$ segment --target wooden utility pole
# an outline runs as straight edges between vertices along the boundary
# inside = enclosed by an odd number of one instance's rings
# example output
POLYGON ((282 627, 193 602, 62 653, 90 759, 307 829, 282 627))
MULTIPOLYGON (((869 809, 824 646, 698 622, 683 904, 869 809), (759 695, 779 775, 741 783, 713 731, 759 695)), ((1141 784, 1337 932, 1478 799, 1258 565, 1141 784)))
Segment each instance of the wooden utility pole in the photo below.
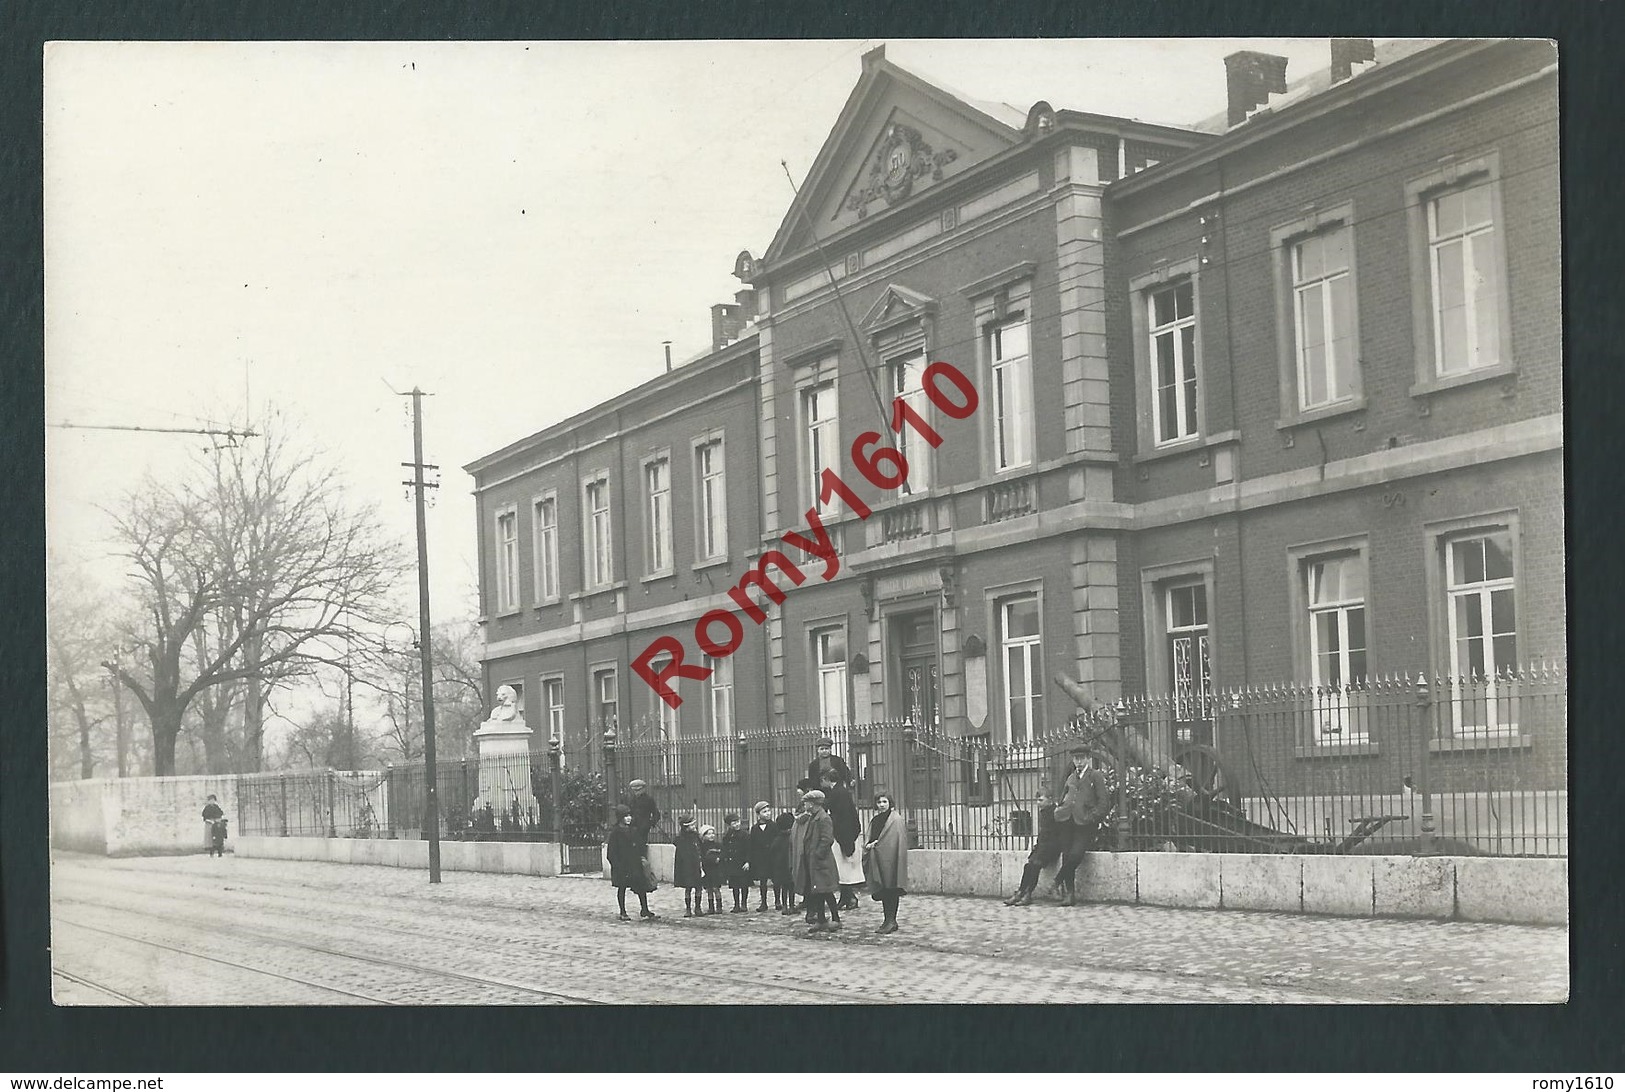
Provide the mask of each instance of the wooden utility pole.
POLYGON ((413 480, 403 483, 414 489, 418 569, 421 661, 426 792, 423 823, 429 839, 429 867, 431 884, 441 882, 432 668, 428 561, 427 556, 425 491, 439 486, 424 479, 424 470, 438 470, 437 466, 424 463, 421 403, 424 392, 415 386, 411 392, 413 418, 414 460, 404 465, 413 469, 413 480))

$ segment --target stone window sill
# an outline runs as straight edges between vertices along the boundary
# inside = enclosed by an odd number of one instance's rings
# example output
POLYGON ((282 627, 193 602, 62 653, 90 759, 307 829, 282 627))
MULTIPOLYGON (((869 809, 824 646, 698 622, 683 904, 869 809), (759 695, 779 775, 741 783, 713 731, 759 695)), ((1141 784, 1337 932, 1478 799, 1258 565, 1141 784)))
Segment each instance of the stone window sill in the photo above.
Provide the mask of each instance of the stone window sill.
POLYGON ((648 574, 640 579, 640 583, 645 584, 649 584, 658 581, 672 578, 676 575, 673 569, 668 568, 657 572, 648 574))
POLYGON ((1502 364, 1492 367, 1475 370, 1452 376, 1444 377, 1433 376, 1418 382, 1411 387, 1409 392, 1412 397, 1424 397, 1444 391, 1486 382, 1511 378, 1517 374, 1517 368, 1511 364, 1502 364))
POLYGON ((1375 743, 1364 743, 1360 744, 1326 745, 1294 748, 1294 758, 1302 760, 1348 757, 1374 757, 1380 754, 1379 745, 1375 743))
POLYGON ((627 588, 627 584, 624 580, 611 584, 587 589, 569 596, 571 602, 582 602, 597 596, 613 594, 617 592, 623 591, 627 588))
POLYGON ((507 608, 498 611, 495 616, 498 620, 517 617, 522 613, 522 608, 517 607, 507 608))
POLYGON ((1275 422, 1275 428, 1283 431, 1309 424, 1364 411, 1368 408, 1366 399, 1361 396, 1355 398, 1328 405, 1307 409, 1284 415, 1275 422))
POLYGON ((1238 430, 1231 429, 1208 436, 1187 440, 1162 448, 1143 450, 1137 454, 1134 461, 1137 466, 1239 442, 1242 436, 1238 430))
POLYGON ((1429 742, 1429 751, 1435 753, 1466 752, 1492 750, 1526 750, 1532 748, 1532 739, 1528 734, 1514 734, 1476 736, 1445 739, 1434 739, 1429 742))
POLYGON ((533 610, 540 611, 545 609, 562 605, 563 599, 560 595, 541 600, 533 606, 533 610))

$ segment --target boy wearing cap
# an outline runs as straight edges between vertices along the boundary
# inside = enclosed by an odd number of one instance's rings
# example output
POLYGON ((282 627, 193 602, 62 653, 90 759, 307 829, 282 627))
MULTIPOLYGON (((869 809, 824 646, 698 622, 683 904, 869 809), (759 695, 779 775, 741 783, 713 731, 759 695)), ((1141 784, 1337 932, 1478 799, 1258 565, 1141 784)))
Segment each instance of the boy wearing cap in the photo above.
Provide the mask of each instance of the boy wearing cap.
POLYGON ((700 841, 693 817, 684 815, 679 822, 679 831, 674 840, 674 886, 683 888, 685 895, 685 916, 704 915, 701 892, 703 886, 700 841))
POLYGON ((724 872, 729 885, 733 901, 732 913, 748 913, 749 868, 747 832, 741 826, 740 816, 733 812, 725 816, 725 831, 722 837, 722 851, 724 872))
POLYGON ((625 805, 617 805, 616 812, 617 819, 615 828, 609 833, 607 851, 609 880, 616 889, 620 921, 631 921, 626 909, 626 892, 630 889, 637 894, 641 907, 641 919, 650 920, 658 917, 648 906, 647 896, 655 887, 647 862, 647 845, 643 837, 633 823, 631 809, 625 805))
POLYGON ((633 817, 633 825, 639 829, 646 841, 654 828, 662 818, 662 814, 654 798, 648 791, 646 782, 641 779, 634 779, 629 784, 629 798, 627 802, 633 817))
POLYGON ((767 801, 758 801, 751 812, 754 820, 747 835, 747 857, 749 868, 748 883, 753 883, 759 888, 759 901, 756 912, 767 912, 767 893, 769 880, 773 872, 773 857, 772 852, 775 836, 775 828, 772 823, 771 806, 767 801))
POLYGON ((825 796, 821 790, 813 790, 806 794, 807 821, 800 827, 794 863, 796 885, 803 893, 814 918, 808 936, 841 929, 841 921, 834 894, 839 884, 833 848, 835 843, 833 821, 825 808, 825 796), (826 923, 826 909, 832 919, 826 923))

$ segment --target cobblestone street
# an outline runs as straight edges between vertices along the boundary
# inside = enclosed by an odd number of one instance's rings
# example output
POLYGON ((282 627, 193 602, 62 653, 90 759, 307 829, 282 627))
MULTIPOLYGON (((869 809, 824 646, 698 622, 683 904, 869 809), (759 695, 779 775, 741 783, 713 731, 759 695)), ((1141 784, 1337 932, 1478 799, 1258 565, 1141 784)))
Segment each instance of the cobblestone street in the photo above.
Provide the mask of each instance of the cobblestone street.
POLYGON ((904 898, 896 935, 876 937, 880 909, 866 899, 838 934, 808 939, 800 919, 767 912, 684 919, 680 892, 664 887, 650 898, 657 922, 618 922, 612 889, 602 880, 447 872, 438 888, 414 870, 256 859, 184 857, 109 860, 63 854, 55 859, 52 880, 54 982, 59 1004, 690 1004, 783 1001, 958 1003, 1264 1002, 1269 1003, 1563 1001, 1568 989, 1566 929, 1491 924, 1321 918, 1297 915, 1107 905, 1004 907, 997 900, 930 896, 904 898))

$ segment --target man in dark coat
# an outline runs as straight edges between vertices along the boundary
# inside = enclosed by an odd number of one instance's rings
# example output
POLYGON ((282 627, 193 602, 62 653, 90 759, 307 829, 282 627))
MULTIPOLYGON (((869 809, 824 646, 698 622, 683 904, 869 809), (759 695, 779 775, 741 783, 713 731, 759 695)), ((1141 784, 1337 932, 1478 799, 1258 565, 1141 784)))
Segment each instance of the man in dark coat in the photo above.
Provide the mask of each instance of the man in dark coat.
POLYGON ((1072 752, 1073 770, 1066 780, 1062 802, 1057 808, 1055 817, 1063 834, 1061 866, 1056 885, 1063 891, 1061 906, 1072 906, 1075 902, 1075 875, 1085 853, 1093 848, 1100 824, 1111 809, 1112 804, 1104 776, 1094 765, 1088 749, 1079 747, 1072 752))
POLYGON ((208 825, 209 842, 208 853, 211 857, 217 855, 223 858, 223 851, 227 822, 214 794, 208 794, 201 816, 208 825))
POLYGON ((771 805, 766 801, 760 801, 755 806, 752 813, 754 820, 748 833, 747 859, 749 864, 749 880, 757 886, 759 891, 758 913, 768 911, 767 900, 768 883, 774 872, 772 851, 775 839, 775 828, 772 821, 771 805))
POLYGON ((1038 834, 1028 858, 1017 892, 1004 902, 1008 906, 1031 904, 1042 870, 1058 861, 1062 851, 1061 840, 1070 837, 1070 830, 1063 832, 1055 818, 1056 804, 1048 790, 1040 790, 1038 797, 1038 834))
POLYGON ((648 790, 646 782, 640 778, 629 782, 629 796, 627 802, 633 821, 633 826, 641 831, 646 841, 654 828, 661 820, 662 814, 655 800, 648 790))
POLYGON ((854 779, 850 769, 841 757, 833 753, 833 740, 826 736, 817 741, 817 757, 808 765, 806 782, 811 789, 819 789, 826 773, 833 773, 835 783, 849 790, 853 787, 854 779))

